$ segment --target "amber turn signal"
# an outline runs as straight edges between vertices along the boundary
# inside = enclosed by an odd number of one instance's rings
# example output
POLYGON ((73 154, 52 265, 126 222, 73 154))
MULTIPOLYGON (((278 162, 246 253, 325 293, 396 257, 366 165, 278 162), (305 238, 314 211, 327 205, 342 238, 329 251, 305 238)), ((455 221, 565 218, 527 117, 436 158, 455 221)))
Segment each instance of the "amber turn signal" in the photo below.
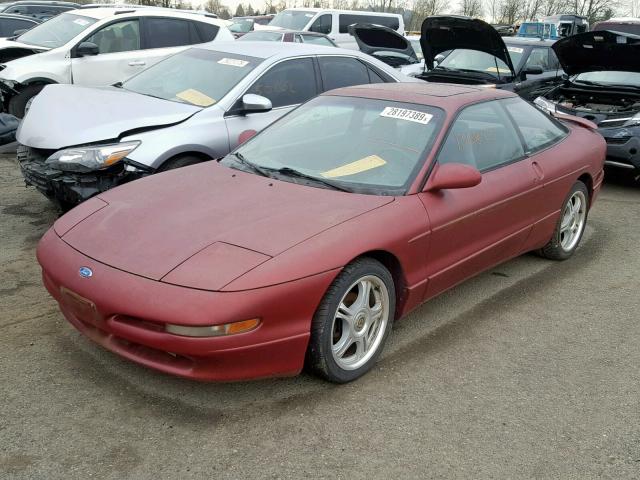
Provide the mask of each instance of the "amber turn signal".
POLYGON ((165 328, 166 332, 176 335, 192 337, 208 337, 232 335, 247 332, 257 328, 260 322, 259 318, 244 320, 220 325, 204 326, 190 326, 167 324, 165 328))

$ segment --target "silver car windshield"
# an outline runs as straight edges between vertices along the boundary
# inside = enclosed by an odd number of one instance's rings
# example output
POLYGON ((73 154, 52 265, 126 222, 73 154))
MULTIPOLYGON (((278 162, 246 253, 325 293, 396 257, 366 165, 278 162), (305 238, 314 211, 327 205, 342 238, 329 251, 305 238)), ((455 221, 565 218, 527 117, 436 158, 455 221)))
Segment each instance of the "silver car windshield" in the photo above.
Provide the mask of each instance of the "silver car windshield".
POLYGON ((218 102, 240 81, 260 63, 262 59, 247 56, 196 48, 191 48, 170 57, 150 67, 123 83, 122 88, 141 94, 176 102, 185 103, 202 107, 208 107, 218 102))
POLYGON ((442 125, 443 112, 436 107, 384 100, 333 96, 321 96, 308 102, 266 129, 223 159, 223 164, 239 168, 248 167, 246 171, 255 171, 287 181, 299 182, 303 178, 313 186, 325 187, 329 184, 353 192, 394 195, 403 194, 424 162, 442 125))
MULTIPOLYGON (((498 72, 502 76, 511 74, 510 68, 501 60, 488 53, 477 50, 461 49, 455 49, 441 62, 437 67, 458 70, 468 70, 480 72, 497 76, 498 72)), ((513 48, 509 47, 508 51, 514 66, 518 64, 523 52, 523 48, 513 48)))
POLYGON ((285 10, 275 15, 276 16, 267 24, 270 26, 279 27, 291 30, 302 30, 315 15, 315 12, 298 10, 285 10))
POLYGON ((278 32, 266 31, 254 31, 246 34, 238 39, 240 41, 275 41, 277 42, 282 41, 283 34, 278 32))
POLYGON ((85 30, 97 21, 96 19, 79 15, 68 13, 63 13, 31 29, 18 37, 17 41, 27 44, 51 48, 56 48, 65 44, 85 30))
POLYGON ((591 83, 592 82, 605 85, 609 84, 616 85, 626 85, 640 87, 640 72, 618 71, 595 71, 593 72, 587 72, 577 75, 574 80, 580 82, 591 83))

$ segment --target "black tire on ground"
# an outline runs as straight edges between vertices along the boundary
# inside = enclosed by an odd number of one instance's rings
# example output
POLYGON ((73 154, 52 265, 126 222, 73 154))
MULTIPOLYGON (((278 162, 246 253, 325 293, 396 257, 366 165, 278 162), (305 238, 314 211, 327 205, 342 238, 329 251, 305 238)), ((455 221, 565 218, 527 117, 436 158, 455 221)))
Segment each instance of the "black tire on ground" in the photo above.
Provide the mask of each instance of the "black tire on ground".
POLYGON ((581 181, 576 181, 569 192, 562 205, 560 216, 553 234, 548 243, 538 251, 538 254, 546 258, 554 260, 565 260, 571 257, 579 245, 586 226, 590 199, 588 190, 585 184, 581 181), (584 219, 583 224, 577 233, 577 240, 568 248, 563 247, 562 242, 562 224, 568 207, 568 203, 572 201, 576 196, 580 197, 584 198, 584 219))
POLYGON ((162 172, 192 165, 203 162, 203 160, 199 157, 192 155, 183 155, 168 160, 164 163, 158 168, 158 172, 162 172))
POLYGON ((25 87, 16 95, 9 100, 8 107, 8 112, 18 118, 23 118, 25 113, 25 109, 28 102, 44 88, 45 84, 38 84, 34 85, 29 85, 25 87))
MULTIPOLYGON (((332 382, 339 383, 344 383, 357 379, 371 369, 382 351, 387 338, 390 333, 395 313, 395 290, 393 277, 387 269, 378 261, 367 257, 363 257, 347 265, 331 284, 321 302, 312 320, 310 340, 307 352, 306 367, 314 373, 332 382), (385 315, 380 316, 383 332, 373 328, 371 337, 379 338, 377 346, 366 362, 357 368, 353 369, 346 369, 338 364, 332 351, 336 337, 334 322, 340 303, 350 295, 356 295, 354 284, 365 278, 373 278, 382 282, 388 294, 388 303, 386 317, 386 322, 382 322, 385 315), (380 333, 375 334, 374 330, 380 333)), ((373 287, 375 301, 375 294, 381 294, 383 289, 373 287)), ((363 327, 366 336, 369 327, 363 327)), ((345 332, 341 332, 336 336, 340 338, 345 332)), ((374 349, 373 345, 370 351, 374 349)))

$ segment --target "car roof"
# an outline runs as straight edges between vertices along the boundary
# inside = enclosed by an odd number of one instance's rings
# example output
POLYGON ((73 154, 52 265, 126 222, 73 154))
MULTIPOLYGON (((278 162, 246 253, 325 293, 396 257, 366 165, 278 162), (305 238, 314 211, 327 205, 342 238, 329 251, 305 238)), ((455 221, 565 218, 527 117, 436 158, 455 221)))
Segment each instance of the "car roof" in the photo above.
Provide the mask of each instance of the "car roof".
POLYGON ((544 46, 548 47, 552 46, 555 42, 555 40, 543 39, 538 38, 516 37, 503 37, 503 40, 506 45, 515 44, 513 45, 528 46, 544 46))
POLYGON ((105 7, 87 8, 83 8, 65 13, 70 13, 84 16, 100 20, 111 17, 115 15, 126 17, 127 16, 165 16, 169 17, 205 21, 209 23, 213 23, 219 25, 225 25, 224 21, 193 11, 193 13, 183 11, 169 8, 139 6, 141 7, 110 7, 105 7))
POLYGON ((463 85, 429 82, 401 83, 385 83, 364 85, 341 88, 324 93, 321 95, 347 96, 385 100, 440 107, 449 112, 453 112, 467 105, 483 101, 504 98, 518 98, 515 93, 500 89, 463 85))
POLYGON ((307 43, 298 43, 247 41, 240 42, 232 41, 221 41, 199 46, 193 48, 198 48, 234 54, 250 56, 264 59, 276 56, 281 57, 291 57, 303 55, 314 55, 330 53, 334 55, 339 54, 362 57, 368 57, 358 51, 307 43))
POLYGON ((357 10, 346 10, 331 8, 323 8, 311 7, 307 8, 303 7, 293 7, 282 10, 295 11, 305 11, 317 13, 318 12, 333 12, 351 14, 362 15, 370 16, 368 15, 379 16, 394 16, 398 17, 402 15, 399 14, 386 12, 376 12, 357 10))
POLYGON ((41 5, 60 6, 79 7, 80 4, 72 2, 57 1, 37 0, 19 0, 15 1, 5 2, 0 3, 0 6, 19 5, 41 5))

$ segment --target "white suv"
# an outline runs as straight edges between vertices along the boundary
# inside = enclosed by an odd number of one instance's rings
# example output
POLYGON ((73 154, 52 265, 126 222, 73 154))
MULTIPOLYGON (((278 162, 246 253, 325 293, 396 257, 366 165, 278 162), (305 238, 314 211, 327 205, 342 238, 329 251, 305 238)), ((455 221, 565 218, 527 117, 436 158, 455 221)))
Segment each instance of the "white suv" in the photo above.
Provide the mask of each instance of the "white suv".
POLYGON ((32 29, 13 39, 0 40, 0 89, 4 110, 22 119, 27 102, 47 84, 77 84, 89 86, 104 86, 123 81, 156 62, 191 45, 221 40, 234 40, 232 35, 222 21, 203 14, 179 12, 171 9, 151 8, 107 8, 80 9, 62 14, 32 29))

